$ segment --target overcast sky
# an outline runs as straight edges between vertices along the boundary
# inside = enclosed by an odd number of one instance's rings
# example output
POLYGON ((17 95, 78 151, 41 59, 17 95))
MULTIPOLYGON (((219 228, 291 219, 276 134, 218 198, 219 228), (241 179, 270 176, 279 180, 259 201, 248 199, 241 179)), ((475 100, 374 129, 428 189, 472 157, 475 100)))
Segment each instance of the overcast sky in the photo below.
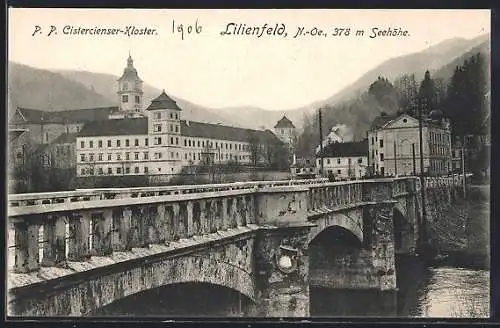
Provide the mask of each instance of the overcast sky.
POLYGON ((145 82, 176 96, 209 107, 222 107, 248 105, 274 110, 281 110, 299 107, 331 96, 386 59, 423 50, 444 40, 457 37, 472 38, 490 32, 490 10, 201 10, 31 9, 9 9, 9 60, 43 69, 72 69, 121 75, 130 50, 140 76, 145 82), (157 33, 149 36, 100 36, 64 35, 63 29, 65 25, 77 26, 125 29, 128 25, 156 29, 157 33), (266 23, 273 26, 277 23, 285 23, 287 37, 273 36, 220 36, 230 22, 259 26, 266 23), (315 26, 331 34, 334 28, 351 27, 351 34, 347 37, 313 37, 293 38, 299 25, 309 30, 315 26), (179 34, 172 34, 172 20, 185 26, 198 22, 202 27, 201 33, 188 35, 182 41, 179 34), (369 37, 373 28, 401 28, 410 34, 406 37, 369 37), (57 35, 47 36, 51 25, 57 27, 57 35), (42 34, 32 35, 36 25, 42 27, 42 34), (353 36, 353 30, 365 30, 364 36, 353 36))

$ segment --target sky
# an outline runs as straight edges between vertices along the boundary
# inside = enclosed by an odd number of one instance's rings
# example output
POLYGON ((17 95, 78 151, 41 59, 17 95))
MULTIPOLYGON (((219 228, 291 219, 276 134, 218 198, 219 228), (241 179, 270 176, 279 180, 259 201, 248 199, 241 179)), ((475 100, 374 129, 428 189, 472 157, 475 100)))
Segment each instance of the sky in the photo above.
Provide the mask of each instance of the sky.
POLYGON ((8 48, 9 60, 41 69, 69 69, 121 75, 130 51, 140 76, 145 82, 174 96, 208 107, 255 106, 271 110, 284 110, 300 107, 330 97, 371 69, 387 59, 423 50, 444 40, 459 37, 469 39, 490 32, 490 10, 484 10, 212 10, 106 9, 48 9, 10 8, 8 14, 9 25, 8 48), (260 37, 253 35, 221 35, 229 23, 244 24, 252 27, 284 25, 286 34, 264 35, 260 37), (125 30, 128 26, 156 30, 150 35, 73 35, 63 33, 70 28, 112 28, 125 30), (401 28, 407 36, 378 36, 371 39, 373 27, 381 30, 401 28), (304 35, 294 38, 299 26, 312 33, 319 29, 328 35, 304 35), (178 31, 181 25, 185 31, 183 39, 178 31), (346 36, 342 29, 350 28, 350 34, 346 36), (363 36, 355 35, 358 30, 364 30, 363 36), (335 29, 343 35, 334 36, 335 29), (49 36, 52 26, 56 29, 49 36))

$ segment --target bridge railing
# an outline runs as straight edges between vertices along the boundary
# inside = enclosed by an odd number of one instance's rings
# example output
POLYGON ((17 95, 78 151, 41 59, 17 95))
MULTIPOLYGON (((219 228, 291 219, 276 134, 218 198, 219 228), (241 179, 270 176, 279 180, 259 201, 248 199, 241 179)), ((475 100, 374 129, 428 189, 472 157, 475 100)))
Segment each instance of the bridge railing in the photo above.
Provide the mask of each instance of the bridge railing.
POLYGON ((198 193, 209 192, 216 192, 232 190, 242 190, 267 187, 297 185, 311 185, 325 183, 329 180, 325 178, 319 179, 264 181, 238 182, 234 183, 195 185, 171 186, 143 187, 125 188, 112 188, 82 189, 71 191, 37 193, 13 194, 8 196, 9 208, 32 206, 51 204, 66 204, 80 202, 86 202, 100 200, 134 198, 173 195, 198 193))
POLYGON ((349 204, 355 204, 361 202, 363 197, 363 192, 362 185, 368 180, 354 180, 356 181, 336 182, 331 182, 313 185, 310 186, 308 191, 309 195, 308 210, 313 211, 340 206, 345 206, 349 204))
POLYGON ((84 206, 78 203, 66 204, 48 204, 25 207, 13 208, 9 214, 13 229, 9 235, 9 239, 14 241, 13 249, 14 253, 13 266, 14 272, 23 273, 36 271, 42 266, 56 266, 68 261, 81 262, 92 256, 107 256, 116 251, 125 251, 140 247, 148 247, 153 244, 167 244, 171 242, 245 226, 256 223, 254 190, 250 189, 217 191, 194 194, 184 194, 122 199, 87 201, 84 206))

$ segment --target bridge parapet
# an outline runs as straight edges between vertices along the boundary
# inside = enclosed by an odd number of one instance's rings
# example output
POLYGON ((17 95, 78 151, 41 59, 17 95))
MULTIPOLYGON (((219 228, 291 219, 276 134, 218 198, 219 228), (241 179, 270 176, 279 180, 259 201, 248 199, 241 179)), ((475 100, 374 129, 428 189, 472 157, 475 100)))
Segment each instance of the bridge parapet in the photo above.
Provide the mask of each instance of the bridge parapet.
POLYGON ((309 199, 308 204, 308 211, 315 211, 338 206, 344 206, 350 204, 356 204, 363 201, 363 182, 369 181, 357 180, 358 181, 324 183, 320 185, 313 185, 309 187, 308 196, 309 199))
POLYGON ((80 190, 55 192, 17 194, 9 195, 8 199, 10 208, 34 206, 40 205, 81 203, 98 200, 125 199, 132 198, 153 197, 186 194, 196 194, 208 192, 217 192, 235 190, 250 190, 260 188, 286 186, 306 186, 325 183, 329 180, 321 177, 321 179, 295 180, 263 181, 240 182, 234 183, 217 184, 195 185, 169 186, 122 188, 78 189, 80 190))
POLYGON ((113 200, 87 201, 84 206, 59 204, 37 205, 16 208, 9 210, 9 218, 13 226, 15 254, 13 271, 20 273, 36 271, 42 266, 59 266, 68 261, 83 261, 94 255, 105 256, 117 251, 126 251, 136 247, 148 247, 153 244, 168 244, 169 242, 244 226, 256 222, 254 191, 249 189, 193 194, 174 195, 113 200))

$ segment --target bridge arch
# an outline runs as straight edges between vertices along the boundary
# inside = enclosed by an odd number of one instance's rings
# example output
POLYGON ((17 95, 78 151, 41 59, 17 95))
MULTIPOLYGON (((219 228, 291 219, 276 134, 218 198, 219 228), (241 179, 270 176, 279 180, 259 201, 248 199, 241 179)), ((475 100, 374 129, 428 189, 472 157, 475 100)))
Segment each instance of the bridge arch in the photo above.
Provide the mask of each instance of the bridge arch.
POLYGON ((68 281, 65 285, 39 292, 35 298, 32 293, 27 297, 16 296, 13 300, 12 307, 15 313, 25 316, 84 316, 112 303, 132 295, 161 287, 184 283, 202 283, 225 287, 239 292, 250 300, 255 302, 255 290, 253 270, 253 251, 254 239, 250 238, 223 245, 213 245, 211 250, 205 250, 188 254, 181 254, 163 259, 149 260, 142 259, 133 264, 127 263, 125 267, 121 267, 119 262, 112 266, 107 266, 85 278, 80 278, 76 281, 68 281))
POLYGON ((239 316, 251 313, 255 300, 252 300, 247 296, 236 290, 222 285, 202 282, 184 282, 166 285, 136 293, 120 299, 94 310, 86 314, 87 317, 125 316, 166 316, 170 317, 203 316, 239 316))
POLYGON ((363 215, 361 210, 355 210, 348 213, 334 213, 326 215, 323 217, 313 222, 317 225, 315 227, 311 228, 308 239, 308 245, 319 235, 328 228, 337 226, 346 230, 353 234, 360 242, 363 242, 363 222, 362 215, 363 215))

